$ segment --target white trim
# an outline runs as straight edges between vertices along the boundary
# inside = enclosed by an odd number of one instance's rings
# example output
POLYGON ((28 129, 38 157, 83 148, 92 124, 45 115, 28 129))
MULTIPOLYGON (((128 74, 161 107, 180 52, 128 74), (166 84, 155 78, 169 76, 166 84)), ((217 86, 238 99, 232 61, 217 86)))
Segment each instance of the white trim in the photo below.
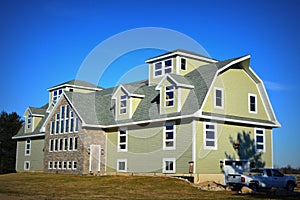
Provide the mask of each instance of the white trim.
POLYGON ((30 161, 24 161, 24 171, 29 171, 30 169, 30 161), (26 168, 26 164, 28 163, 28 168, 26 168))
POLYGON ((187 71, 187 59, 184 57, 180 57, 180 62, 179 67, 181 71, 187 71), (183 69, 181 68, 182 64, 182 59, 186 60, 185 61, 185 69, 183 69))
POLYGON ((210 58, 203 57, 200 55, 195 55, 179 51, 174 51, 176 52, 170 52, 166 54, 152 58, 145 61, 147 63, 151 63, 156 61, 157 60, 166 59, 164 58, 172 57, 176 55, 180 55, 181 56, 193 58, 198 60, 205 61, 213 63, 218 62, 217 60, 210 58))
POLYGON ((53 139, 49 139, 49 152, 53 152, 54 148, 54 140, 53 139), (51 140, 52 142, 52 150, 51 147, 51 140))
POLYGON ((203 135, 204 149, 209 150, 217 150, 218 148, 218 136, 217 127, 217 123, 205 122, 203 124, 204 128, 203 129, 203 135), (214 139, 212 139, 206 138, 206 131, 208 130, 212 131, 213 130, 214 134, 214 139), (206 141, 212 141, 214 142, 214 146, 208 146, 206 145, 206 141), (207 129, 206 127, 207 125, 210 126, 214 126, 214 129, 207 129))
POLYGON ((77 170, 78 168, 78 161, 72 161, 72 170, 77 170), (76 166, 75 168, 75 164, 76 162, 76 166))
POLYGON ((167 108, 171 108, 175 106, 175 86, 173 85, 167 85, 169 86, 165 86, 164 89, 164 106, 162 107, 167 108), (167 92, 168 92, 172 92, 173 94, 173 98, 167 99, 167 92), (173 105, 169 106, 168 104, 167 106, 167 102, 173 102, 173 105), (172 89, 168 89, 168 91, 167 90, 167 88, 170 88, 172 89))
POLYGON ((67 161, 67 170, 72 170, 72 161, 68 160, 70 161, 67 161))
POLYGON ((271 155, 272 159, 272 164, 271 165, 273 169, 274 167, 274 155, 273 140, 273 131, 271 128, 270 133, 271 131, 270 135, 271 139, 270 137, 271 145, 271 153, 272 151, 271 155))
MULTIPOLYGON (((99 91, 103 90, 102 88, 92 87, 81 86, 69 84, 62 84, 64 85, 60 85, 52 87, 47 89, 49 92, 53 92, 51 91, 56 90, 60 88, 63 89, 61 88, 69 87, 81 89, 93 90, 94 91, 99 91)), ((76 83, 76 80, 75 81, 76 83)))
POLYGON ((101 145, 97 145, 94 144, 90 145, 90 150, 89 165, 89 170, 91 173, 92 169, 92 161, 94 156, 93 155, 92 147, 97 147, 98 149, 96 150, 100 151, 98 153, 99 157, 96 159, 98 160, 97 171, 100 172, 101 158, 101 145))
POLYGON ((18 173, 18 165, 19 151, 19 141, 17 141, 16 150, 16 160, 15 165, 15 169, 18 173))
POLYGON ((254 131, 255 135, 254 136, 255 144, 255 148, 256 152, 266 152, 266 142, 265 129, 261 128, 255 128, 254 131), (257 136, 261 136, 263 137, 263 143, 259 142, 261 143, 258 144, 263 145, 263 149, 257 149, 257 143, 258 145, 257 140, 257 136), (257 134, 257 131, 261 131, 263 132, 262 135, 261 134, 257 134))
POLYGON ((162 169, 162 173, 176 173, 176 158, 163 158, 162 169), (173 162, 173 170, 166 170, 166 163, 167 161, 172 162, 173 162))
POLYGON ((258 113, 258 109, 257 111, 258 108, 257 103, 257 95, 256 94, 248 93, 248 112, 252 114, 257 114, 258 113), (251 111, 251 103, 250 98, 253 97, 255 98, 255 111, 251 111))
POLYGON ((12 137, 12 139, 16 139, 27 138, 32 137, 45 136, 45 134, 43 133, 39 134, 34 134, 30 135, 16 136, 12 137))
POLYGON ((196 172, 196 151, 197 153, 196 148, 196 138, 197 140, 196 133, 196 120, 193 120, 192 123, 192 160, 194 163, 193 173, 195 174, 196 172))
POLYGON ((164 81, 167 81, 165 80, 170 79, 172 83, 173 82, 177 87, 182 87, 190 89, 192 89, 195 87, 192 85, 182 84, 177 82, 177 81, 168 74, 166 74, 157 85, 155 88, 155 90, 160 90, 160 89, 162 86, 164 81))
POLYGON ((176 150, 176 124, 173 120, 172 122, 165 122, 163 128, 163 150, 176 150), (168 125, 172 125, 173 127, 173 139, 169 139, 170 142, 173 142, 173 146, 169 147, 166 146, 166 142, 169 142, 167 141, 166 140, 166 136, 167 132, 166 127, 168 125))
POLYGON ((31 154, 31 140, 29 137, 26 141, 25 139, 25 156, 30 156, 31 154), (28 145, 27 141, 29 141, 29 148, 28 150, 27 147, 27 143, 28 145), (30 152, 28 153, 27 154, 27 150, 30 152))
POLYGON ((125 128, 119 128, 118 131, 118 144, 117 151, 120 152, 127 152, 128 150, 128 130, 125 126, 125 128), (124 133, 126 134, 121 136, 125 136, 126 140, 125 143, 122 143, 120 141, 121 133, 120 135, 121 130, 122 132, 126 132, 124 133), (121 143, 123 145, 125 144, 125 149, 121 149, 120 147, 121 143))
POLYGON ((118 86, 118 87, 114 92, 112 96, 112 99, 117 99, 117 95, 116 94, 120 91, 118 90, 123 90, 123 94, 124 93, 130 97, 144 98, 146 96, 144 95, 131 93, 127 90, 126 90, 125 86, 123 86, 122 84, 118 86))
POLYGON ((180 57, 177 55, 175 58, 176 63, 175 67, 176 65, 176 74, 179 74, 180 68, 179 69, 180 63, 179 65, 180 61, 179 63, 180 59, 180 57))
POLYGON ((127 172, 127 159, 118 159, 117 162, 117 170, 115 171, 120 172, 127 172), (120 162, 124 162, 125 164, 124 168, 126 168, 124 170, 120 170, 119 168, 120 166, 120 162))
POLYGON ((214 87, 214 100, 213 98, 214 104, 214 108, 219 109, 224 109, 224 89, 219 87, 214 87), (216 94, 217 90, 221 91, 221 106, 217 105, 217 96, 216 94))
POLYGON ((62 161, 62 170, 66 170, 67 168, 67 161, 62 161), (64 164, 65 164, 65 165, 64 166, 64 164))
POLYGON ((48 169, 53 169, 53 161, 48 161, 48 169))
POLYGON ((105 172, 107 172, 107 157, 108 159, 107 155, 107 151, 108 141, 108 137, 106 133, 107 132, 104 132, 105 136, 105 172))
POLYGON ((177 90, 177 111, 178 113, 181 109, 181 88, 176 88, 178 87, 174 88, 177 90))

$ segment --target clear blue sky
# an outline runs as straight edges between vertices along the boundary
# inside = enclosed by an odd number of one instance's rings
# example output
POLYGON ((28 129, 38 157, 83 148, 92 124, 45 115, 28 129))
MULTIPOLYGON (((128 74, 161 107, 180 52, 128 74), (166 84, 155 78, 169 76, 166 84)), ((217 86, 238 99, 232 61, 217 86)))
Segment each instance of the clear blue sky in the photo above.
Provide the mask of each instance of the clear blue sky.
MULTIPOLYGON (((47 88, 75 78, 78 70, 85 58, 99 43, 116 34, 131 29, 145 27, 159 27, 171 29, 187 35, 201 44, 212 57, 221 60, 244 55, 251 54, 251 66, 255 71, 265 82, 269 96, 278 119, 282 123, 282 128, 274 130, 274 160, 276 166, 285 166, 289 164, 295 167, 300 167, 300 132, 297 126, 300 121, 299 112, 300 95, 299 91, 300 81, 299 77, 300 71, 300 7, 298 1, 235 1, 231 0, 225 1, 218 0, 212 1, 193 1, 189 0, 181 1, 130 1, 68 1, 64 0, 42 1, 13 1, 0 1, 0 68, 1 86, 0 109, 9 112, 15 111, 21 116, 28 106, 41 106, 48 101, 47 88)), ((101 86, 108 87, 116 84, 124 72, 129 71, 130 67, 142 64, 144 60, 155 55, 155 51, 149 50, 135 55, 136 60, 123 58, 122 68, 108 70, 100 82, 101 86)), ((141 75, 141 79, 148 78, 141 75)))

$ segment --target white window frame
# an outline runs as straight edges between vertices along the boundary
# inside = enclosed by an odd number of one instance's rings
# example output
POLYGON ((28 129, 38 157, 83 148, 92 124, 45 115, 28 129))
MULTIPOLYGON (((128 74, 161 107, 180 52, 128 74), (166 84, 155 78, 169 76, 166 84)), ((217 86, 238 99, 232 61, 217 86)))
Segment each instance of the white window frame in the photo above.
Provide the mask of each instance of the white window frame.
POLYGON ((55 133, 55 121, 51 121, 50 124, 50 135, 56 134, 55 133))
POLYGON ((48 164, 48 169, 52 169, 53 167, 53 161, 49 161, 48 164))
POLYGON ((53 161, 53 169, 56 169, 54 170, 58 169, 58 162, 57 161, 53 161))
POLYGON ((63 150, 64 151, 68 151, 69 147, 68 146, 69 142, 68 138, 64 138, 63 141, 64 141, 63 150))
POLYGON ((72 168, 72 161, 67 161, 67 170, 71 170, 72 168))
POLYGON ((30 139, 26 139, 25 144, 25 156, 30 156, 31 152, 31 140, 30 139), (29 149, 28 147, 29 145, 29 149))
POLYGON ((55 130, 54 134, 56 135, 59 134, 60 128, 60 115, 58 112, 55 116, 55 130))
POLYGON ((69 137, 68 142, 69 146, 68 144, 68 151, 73 151, 73 146, 74 144, 73 137, 69 137))
POLYGON ((224 90, 223 88, 215 87, 214 88, 214 108, 223 109, 224 109, 224 90), (221 91, 221 106, 219 105, 217 105, 217 90, 220 91, 221 91))
POLYGON ((75 127, 74 128, 74 132, 77 133, 79 129, 79 118, 77 117, 75 117, 75 125, 74 123, 75 127))
POLYGON ((52 94, 52 101, 55 102, 59 99, 62 94, 62 89, 57 89, 59 90, 54 90, 52 94), (55 94, 56 91, 56 96, 55 94))
POLYGON ((265 140, 266 142, 265 137, 266 139, 265 134, 265 129, 261 128, 255 128, 255 146, 256 152, 265 152, 266 150, 266 144, 265 140), (257 142, 257 136, 262 136, 263 138, 263 142, 257 142), (257 149, 257 145, 263 145, 263 149, 257 149), (262 134, 257 134, 257 131, 262 131, 262 134))
POLYGON ((67 161, 62 161, 62 169, 65 169, 63 170, 67 169, 67 161))
POLYGON ((78 166, 78 162, 77 161, 73 161, 72 164, 72 170, 77 170, 78 166))
POLYGON ((24 169, 25 171, 29 171, 30 169, 30 161, 24 161, 24 169), (27 166, 28 163, 28 168, 27 166))
POLYGON ((78 149, 78 136, 75 136, 73 139, 73 151, 77 151, 78 149), (75 149, 75 147, 76 147, 76 148, 75 149))
POLYGON ((127 159, 118 159, 117 162, 117 172, 127 172, 127 159), (124 170, 120 169, 119 169, 121 161, 122 162, 126 163, 125 164, 124 168, 126 168, 124 170))
POLYGON ((51 139, 49 141, 49 152, 53 152, 54 150, 54 141, 55 140, 51 139), (51 144, 52 142, 52 146, 51 144), (51 149, 51 147, 52 147, 52 148, 51 149))
POLYGON ((164 122, 163 135, 163 150, 175 150, 176 148, 176 126, 175 122, 166 122, 165 124, 164 122), (166 134, 169 132, 173 132, 173 139, 166 139, 166 134), (167 130, 167 125, 171 125, 173 126, 173 130, 167 130), (165 144, 168 142, 173 142, 173 146, 170 146, 170 147, 165 144))
POLYGON ((57 163, 57 169, 61 169, 62 167, 62 163, 63 162, 59 161, 57 163))
POLYGON ((128 103, 129 99, 127 95, 125 94, 123 95, 121 95, 119 99, 119 115, 123 115, 127 114, 128 107, 128 103), (121 106, 123 105, 122 102, 124 102, 125 100, 125 106, 121 106), (123 111, 125 112, 120 112, 123 111))
POLYGON ((58 149, 59 152, 63 151, 63 146, 64 148, 63 143, 63 138, 58 138, 58 146, 59 144, 58 149))
POLYGON ((127 128, 119 128, 118 133, 118 152, 127 152, 128 148, 128 132, 127 128), (125 136, 125 140, 126 140, 125 142, 121 142, 120 139, 121 136, 125 136), (125 149, 121 149, 120 146, 121 145, 125 145, 125 149), (124 132, 126 133, 121 135, 121 131, 124 132))
POLYGON ((27 117, 27 121, 26 119, 27 123, 27 129, 32 129, 32 125, 33 117, 31 113, 29 113, 27 117))
POLYGON ((216 123, 206 122, 202 124, 204 124, 204 129, 203 127, 204 133, 203 131, 204 137, 203 135, 204 141, 204 149, 209 150, 217 150, 218 146, 218 138, 217 129, 217 125, 216 123), (214 139, 206 138, 206 133, 207 131, 211 131, 213 130, 214 134, 214 139), (207 146, 206 143, 208 141, 214 141, 215 146, 207 146), (206 127, 207 125, 210 126, 214 126, 214 129, 207 129, 206 127))
POLYGON ((169 86, 165 86, 165 94, 164 103, 165 107, 170 108, 174 107, 175 105, 175 86, 173 85, 167 85, 169 86), (167 92, 172 92, 173 94, 173 98, 171 98, 167 99, 167 92), (167 106, 167 102, 171 102, 172 100, 173 104, 174 105, 169 106, 168 104, 167 106), (167 88, 170 88, 170 87, 172 88, 167 90, 167 88))
POLYGON ((173 65, 174 67, 173 63, 173 59, 171 58, 167 59, 165 59, 165 60, 153 63, 153 77, 160 77, 166 74, 173 73, 174 70, 173 67, 174 69, 173 65), (155 65, 159 63, 161 63, 161 68, 157 70, 155 66, 157 66, 155 65), (170 60, 171 61, 171 65, 166 67, 166 62, 170 60), (161 74, 159 75, 154 74, 158 71, 161 71, 161 74), (168 73, 164 72, 167 70, 170 69, 172 70, 168 73))
POLYGON ((180 59, 180 70, 185 71, 187 70, 187 59, 182 57, 180 59), (182 61, 185 60, 185 69, 182 69, 182 61))
POLYGON ((248 109, 249 113, 257 114, 257 95, 255 94, 248 93, 248 109), (255 111, 251 111, 251 97, 254 97, 255 99, 255 111))
POLYGON ((74 112, 72 111, 70 111, 70 120, 69 124, 70 122, 69 133, 70 133, 74 132, 75 128, 74 130, 74 123, 75 125, 74 120, 74 112))
POLYGON ((166 174, 167 173, 176 173, 176 158, 163 158, 162 173, 166 174), (166 166, 167 163, 165 162, 173 162, 173 170, 167 170, 166 168, 167 164, 166 166))
POLYGON ((58 138, 54 138, 53 141, 54 139, 53 152, 57 152, 59 147, 58 146, 58 138))
POLYGON ((60 120, 59 124, 60 122, 59 133, 62 134, 63 134, 65 130, 65 107, 63 104, 60 108, 60 120))

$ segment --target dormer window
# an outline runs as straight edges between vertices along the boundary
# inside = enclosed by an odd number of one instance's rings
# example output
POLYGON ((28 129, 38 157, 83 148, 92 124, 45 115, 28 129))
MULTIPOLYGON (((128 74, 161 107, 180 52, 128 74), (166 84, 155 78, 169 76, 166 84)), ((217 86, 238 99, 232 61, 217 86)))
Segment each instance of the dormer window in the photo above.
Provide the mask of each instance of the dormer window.
POLYGON ((32 116, 31 114, 28 114, 27 121, 27 128, 30 129, 31 128, 32 116))
POLYGON ((166 86, 165 91, 165 105, 166 107, 170 107, 174 106, 174 86, 170 85, 172 86, 166 86))
POLYGON ((55 101, 60 97, 62 93, 62 89, 57 90, 53 91, 53 99, 52 97, 53 101, 55 101))
POLYGON ((186 59, 185 58, 181 58, 180 62, 181 60, 180 69, 182 70, 186 70, 186 59))
POLYGON ((170 59, 167 60, 155 63, 154 66, 154 77, 158 77, 161 76, 165 74, 172 73, 173 71, 172 60, 170 59))
POLYGON ((119 110, 120 112, 118 113, 122 114, 126 114, 127 112, 127 95, 124 95, 120 96, 120 105, 119 103, 120 107, 119 110))

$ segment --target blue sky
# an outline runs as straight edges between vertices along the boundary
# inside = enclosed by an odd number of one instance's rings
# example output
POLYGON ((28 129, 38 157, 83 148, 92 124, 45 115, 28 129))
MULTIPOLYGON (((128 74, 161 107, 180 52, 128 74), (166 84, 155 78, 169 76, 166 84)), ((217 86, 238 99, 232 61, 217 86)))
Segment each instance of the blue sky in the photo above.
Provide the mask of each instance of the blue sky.
MULTIPOLYGON (((195 1, 190 0, 180 1, 131 1, 68 1, 64 0, 40 1, 7 1, 0 1, 0 72, 1 88, 0 109, 9 112, 15 111, 21 116, 28 106, 41 106, 48 101, 47 88, 75 78, 83 61, 96 46, 110 37, 121 32, 135 28, 150 27, 160 27, 174 30, 187 35, 203 46, 211 57, 221 60, 244 55, 251 54, 251 66, 255 71, 265 82, 268 93, 278 119, 282 123, 282 128, 274 130, 274 162, 276 166, 285 166, 289 164, 295 167, 300 167, 300 138, 297 126, 300 120, 298 103, 300 98, 299 90, 300 82, 298 77, 300 73, 300 38, 300 4, 296 1, 235 1, 231 0, 195 1)), ((142 65, 146 59, 162 52, 157 50, 148 49, 123 56, 113 63, 100 80, 100 86, 107 87, 115 85, 125 73, 135 66, 142 65)), ((144 79, 148 76, 138 73, 137 79, 144 79)))

